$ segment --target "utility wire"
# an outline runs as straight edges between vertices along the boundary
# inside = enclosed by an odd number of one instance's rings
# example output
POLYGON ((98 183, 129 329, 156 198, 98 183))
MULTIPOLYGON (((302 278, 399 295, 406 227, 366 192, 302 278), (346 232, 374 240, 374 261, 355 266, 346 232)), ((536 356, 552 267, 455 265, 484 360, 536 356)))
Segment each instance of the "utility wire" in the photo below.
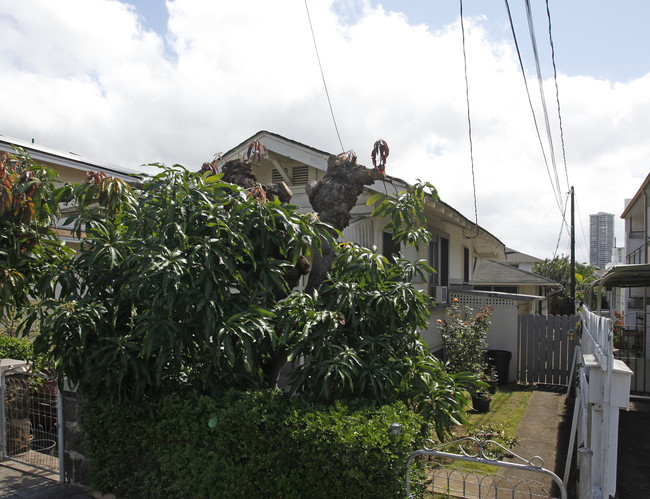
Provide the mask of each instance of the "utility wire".
MULTIPOLYGON (((568 230, 568 224, 566 223, 566 219, 563 217, 561 224, 561 225, 556 244, 555 250, 553 253, 553 257, 557 256, 557 252, 559 247, 563 229, 564 229, 566 226, 568 230)), ((566 213, 566 211, 568 200, 570 195, 570 191, 567 195, 565 199, 564 208, 564 213, 566 213)))
MULTIPOLYGON (((587 238, 585 232, 584 226, 582 223, 582 218, 579 207, 577 199, 576 198, 575 203, 576 209, 578 213, 578 219, 579 221, 584 243, 584 248, 585 246, 586 250, 588 254, 589 247, 589 243, 587 242, 587 238)), ((583 257, 585 262, 589 262, 589 258, 587 257, 583 254, 583 257)))
POLYGON ((540 132, 538 123, 532 101, 524 67, 511 13, 508 0, 504 0, 507 12, 515 46, 527 96, 533 119, 536 132, 540 146, 543 158, 556 201, 564 220, 565 215, 562 211, 561 198, 554 186, 554 185, 540 132))
POLYGON ((557 78, 557 72, 553 39, 552 35, 551 18, 549 4, 550 1, 546 0, 546 9, 548 21, 549 43, 550 41, 552 63, 553 67, 554 77, 556 96, 559 125, 561 144, 567 187, 571 185, 569 181, 568 171, 566 157, 566 153, 562 120, 559 95, 559 90, 557 78))
POLYGON ((468 130, 472 179, 474 203, 475 219, 477 235, 479 230, 478 221, 478 215, 476 189, 474 164, 473 147, 472 129, 470 109, 469 86, 468 82, 467 65, 466 46, 463 10, 463 2, 460 0, 460 21, 462 37, 463 60, 464 64, 465 91, 467 112, 468 130))
POLYGON ((313 41, 318 62, 323 83, 329 107, 333 122, 339 142, 342 152, 345 152, 335 117, 326 81, 319 53, 309 10, 307 0, 304 1, 313 41))
MULTIPOLYGON (((535 32, 530 4, 530 0, 525 0, 526 11, 530 35, 537 74, 537 78, 540 91, 540 95, 543 112, 545 120, 546 131, 549 144, 549 151, 555 178, 555 184, 558 194, 561 194, 561 189, 558 176, 550 125, 549 118, 543 86, 543 81, 542 79, 536 40, 535 36, 535 32)), ((564 218, 565 212, 562 212, 564 218)))

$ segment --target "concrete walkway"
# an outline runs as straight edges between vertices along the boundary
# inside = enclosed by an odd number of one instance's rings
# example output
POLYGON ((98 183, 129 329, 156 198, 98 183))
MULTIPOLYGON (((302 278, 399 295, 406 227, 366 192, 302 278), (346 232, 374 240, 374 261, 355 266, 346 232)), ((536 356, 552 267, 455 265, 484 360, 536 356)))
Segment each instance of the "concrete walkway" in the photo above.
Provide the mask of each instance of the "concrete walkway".
MULTIPOLYGON (((518 444, 511 450, 523 459, 530 460, 536 456, 543 460, 543 468, 553 472, 562 480, 563 478, 571 424, 571 407, 566 406, 566 387, 561 387, 538 385, 532 393, 526 410, 517 430, 518 444)), ((533 494, 549 495, 549 491, 553 497, 559 497, 559 490, 552 479, 538 473, 506 470, 500 475, 526 480, 538 480, 542 484, 532 489, 533 494)), ((523 464, 521 460, 514 458, 504 460, 512 462, 523 464)), ((541 464, 537 459, 532 461, 536 466, 541 464)))
POLYGON ((58 481, 58 475, 50 472, 43 471, 26 466, 16 462, 7 460, 0 463, 0 499, 87 499, 91 497, 75 489, 62 485, 58 481))

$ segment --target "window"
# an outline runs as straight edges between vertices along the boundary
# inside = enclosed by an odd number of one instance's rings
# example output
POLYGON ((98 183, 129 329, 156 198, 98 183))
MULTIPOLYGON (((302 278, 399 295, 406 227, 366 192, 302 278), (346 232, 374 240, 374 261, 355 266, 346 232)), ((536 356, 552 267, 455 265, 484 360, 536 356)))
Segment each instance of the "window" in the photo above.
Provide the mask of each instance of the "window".
MULTIPOLYGON (((429 274, 428 279, 429 295, 436 296, 435 288, 442 287, 447 287, 449 284, 449 242, 448 238, 438 235, 433 231, 431 240, 428 247, 427 262, 436 272, 429 274)), ((442 298, 437 299, 442 300, 442 298)))
POLYGON ((428 253, 428 257, 427 262, 436 272, 429 274, 429 287, 438 285, 439 279, 438 268, 439 270, 439 253, 438 255, 439 247, 437 236, 433 236, 431 241, 429 242, 428 253))
POLYGON ((469 248, 465 247, 463 253, 463 282, 467 284, 470 280, 470 253, 469 248))
POLYGON ((394 262, 396 256, 399 256, 400 250, 400 244, 394 240, 391 233, 384 231, 383 234, 383 245, 382 243, 383 251, 383 255, 387 258, 392 262, 394 262))
POLYGON ((449 239, 444 237, 440 237, 440 257, 438 273, 439 275, 439 285, 444 286, 449 286, 449 239))

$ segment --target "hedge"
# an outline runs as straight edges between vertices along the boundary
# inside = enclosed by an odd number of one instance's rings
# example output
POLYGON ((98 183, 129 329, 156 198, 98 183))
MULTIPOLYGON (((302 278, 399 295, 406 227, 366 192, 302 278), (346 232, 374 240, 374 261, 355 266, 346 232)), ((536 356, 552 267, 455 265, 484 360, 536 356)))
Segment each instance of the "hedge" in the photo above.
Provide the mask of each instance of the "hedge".
POLYGON ((83 441, 93 490, 120 498, 177 497, 200 498, 223 497, 233 498, 298 497, 321 498, 351 497, 394 498, 405 496, 405 475, 407 458, 412 451, 421 447, 422 437, 428 429, 420 417, 400 402, 379 407, 342 405, 327 407, 310 404, 277 391, 264 390, 247 392, 232 391, 217 400, 192 393, 176 393, 146 398, 138 403, 108 403, 101 397, 85 397, 82 412, 83 441), (403 428, 399 435, 392 435, 388 426, 398 421, 403 428))

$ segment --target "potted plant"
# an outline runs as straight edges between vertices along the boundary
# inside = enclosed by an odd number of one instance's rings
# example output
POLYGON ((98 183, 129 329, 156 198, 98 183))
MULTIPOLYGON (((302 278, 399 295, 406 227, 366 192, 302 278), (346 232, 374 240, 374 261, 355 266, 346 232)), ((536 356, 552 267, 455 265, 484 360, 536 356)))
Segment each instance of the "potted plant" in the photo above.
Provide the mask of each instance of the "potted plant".
POLYGON ((446 313, 446 320, 437 320, 445 352, 448 359, 448 368, 452 373, 469 372, 475 374, 478 380, 477 387, 472 395, 474 409, 481 412, 487 412, 492 398, 489 392, 486 373, 488 368, 486 357, 487 346, 486 337, 492 313, 492 307, 481 308, 477 314, 467 307, 461 307, 457 298, 455 298, 446 313))

